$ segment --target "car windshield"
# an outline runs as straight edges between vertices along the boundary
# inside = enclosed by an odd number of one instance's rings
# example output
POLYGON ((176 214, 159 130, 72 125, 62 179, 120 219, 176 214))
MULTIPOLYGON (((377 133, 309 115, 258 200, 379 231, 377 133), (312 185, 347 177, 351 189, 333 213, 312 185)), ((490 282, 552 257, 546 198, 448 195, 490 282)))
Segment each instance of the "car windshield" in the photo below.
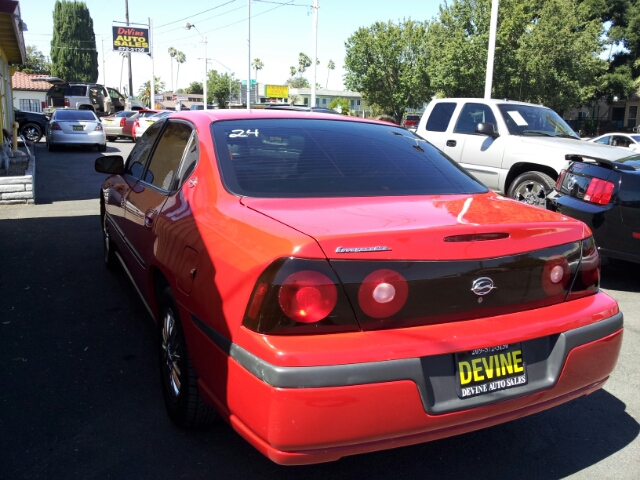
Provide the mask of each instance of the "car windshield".
POLYGON ((635 141, 640 143, 640 135, 631 135, 630 137, 635 141))
POLYGON ((159 112, 153 111, 138 111, 139 117, 148 117, 156 114, 159 112))
POLYGON ((57 110, 55 113, 55 120, 59 120, 66 121, 64 120, 79 121, 93 121, 98 120, 96 116, 92 111, 86 110, 57 110))
POLYGON ((497 105, 509 130, 512 135, 548 136, 559 137, 567 137, 579 139, 579 137, 564 121, 557 113, 550 109, 540 106, 527 105, 507 103, 497 105))
POLYGON ((640 155, 631 155, 633 156, 625 157, 626 158, 616 160, 617 163, 624 163, 624 164, 633 168, 636 170, 640 170, 640 155))
POLYGON ((397 126, 337 120, 299 119, 247 119, 215 122, 211 126, 224 185, 230 192, 242 196, 272 198, 385 196, 482 193, 488 190, 441 152, 421 138, 397 126))

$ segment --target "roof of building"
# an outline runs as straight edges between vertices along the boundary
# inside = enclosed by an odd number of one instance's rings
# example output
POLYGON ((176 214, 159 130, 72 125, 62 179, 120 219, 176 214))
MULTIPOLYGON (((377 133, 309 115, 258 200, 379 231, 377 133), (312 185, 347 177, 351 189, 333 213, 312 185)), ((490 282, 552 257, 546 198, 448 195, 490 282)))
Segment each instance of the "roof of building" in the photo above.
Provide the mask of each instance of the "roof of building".
POLYGON ((20 6, 18 1, 10 0, 0 0, 0 45, 9 63, 13 64, 22 63, 26 60, 26 50, 23 33, 26 28, 26 24, 21 20, 20 6))
POLYGON ((12 79, 12 86, 13 90, 21 90, 42 91, 46 92, 50 89, 52 85, 45 81, 38 81, 35 79, 48 77, 46 75, 34 74, 28 74, 18 71, 13 74, 12 79))

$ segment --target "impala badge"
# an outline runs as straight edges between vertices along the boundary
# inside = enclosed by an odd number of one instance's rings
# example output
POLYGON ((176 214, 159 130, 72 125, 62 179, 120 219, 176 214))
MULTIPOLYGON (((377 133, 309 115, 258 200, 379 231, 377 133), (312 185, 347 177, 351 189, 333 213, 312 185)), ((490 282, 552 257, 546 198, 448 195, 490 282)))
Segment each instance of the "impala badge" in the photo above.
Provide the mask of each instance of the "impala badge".
POLYGON ((486 295, 498 287, 495 287, 492 279, 488 277, 481 277, 473 281, 471 291, 477 295, 482 296, 486 295))
POLYGON ((372 252, 391 251, 392 249, 385 246, 381 246, 359 247, 346 247, 338 246, 335 251, 337 253, 351 253, 372 252))

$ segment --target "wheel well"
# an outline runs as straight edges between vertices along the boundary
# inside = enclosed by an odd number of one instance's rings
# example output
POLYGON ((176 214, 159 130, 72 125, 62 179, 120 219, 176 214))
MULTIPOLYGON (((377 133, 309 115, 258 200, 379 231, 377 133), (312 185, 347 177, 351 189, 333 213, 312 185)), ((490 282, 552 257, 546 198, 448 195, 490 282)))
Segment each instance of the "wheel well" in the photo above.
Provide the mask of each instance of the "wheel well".
POLYGON ((156 314, 156 321, 160 308, 159 302, 162 297, 163 292, 166 288, 170 286, 169 282, 161 271, 157 268, 152 268, 153 292, 154 298, 151 306, 155 306, 156 314))
POLYGON ((532 171, 537 171, 545 174, 549 176, 555 180, 558 178, 558 174, 553 168, 546 166, 538 164, 530 163, 520 163, 514 165, 509 172, 506 180, 504 189, 505 195, 509 189, 513 181, 520 175, 527 172, 532 171))

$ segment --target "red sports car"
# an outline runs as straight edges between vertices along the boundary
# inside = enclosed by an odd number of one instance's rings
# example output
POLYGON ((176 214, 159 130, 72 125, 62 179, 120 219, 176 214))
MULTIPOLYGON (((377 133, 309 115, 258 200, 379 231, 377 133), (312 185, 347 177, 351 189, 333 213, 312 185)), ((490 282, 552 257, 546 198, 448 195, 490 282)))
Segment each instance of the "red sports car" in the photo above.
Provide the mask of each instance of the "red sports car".
POLYGON ((547 409, 601 388, 615 367, 622 341, 623 317, 615 301, 599 289, 600 259, 590 231, 582 222, 542 209, 529 207, 493 193, 430 144, 406 130, 391 124, 326 114, 285 111, 179 111, 151 125, 127 158, 107 156, 96 159, 96 170, 110 174, 101 188, 101 212, 106 264, 121 263, 156 323, 163 395, 169 416, 180 426, 199 426, 221 416, 245 439, 278 464, 300 464, 330 461, 348 455, 413 444, 472 431, 547 409))

